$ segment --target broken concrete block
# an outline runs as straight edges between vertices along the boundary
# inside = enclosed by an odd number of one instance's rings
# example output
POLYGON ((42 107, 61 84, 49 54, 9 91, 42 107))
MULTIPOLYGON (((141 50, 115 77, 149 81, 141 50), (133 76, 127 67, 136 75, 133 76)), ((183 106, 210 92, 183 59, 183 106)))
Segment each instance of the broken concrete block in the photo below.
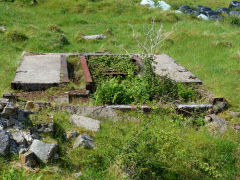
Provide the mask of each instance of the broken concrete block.
POLYGON ((0 131, 0 155, 1 155, 5 156, 9 151, 10 144, 10 140, 9 133, 5 132, 7 131, 1 130, 0 131))
POLYGON ((34 140, 32 144, 31 145, 29 150, 33 152, 37 157, 40 160, 44 163, 46 163, 52 158, 53 158, 57 150, 58 146, 57 144, 50 143, 46 143, 38 140, 34 140))
POLYGON ((92 39, 99 40, 106 39, 107 37, 105 35, 101 34, 99 35, 94 35, 84 36, 82 37, 86 40, 94 40, 92 39))
POLYGON ((223 133, 227 130, 227 122, 225 120, 214 114, 212 114, 205 117, 206 126, 209 130, 215 134, 218 132, 223 133))
POLYGON ((54 98, 54 102, 61 103, 69 103, 69 96, 67 95, 65 96, 54 98))
POLYGON ((29 166, 27 167, 34 168, 38 166, 37 159, 36 155, 31 151, 28 151, 24 153, 19 153, 19 157, 22 165, 29 166))
POLYGON ((73 148, 76 148, 80 146, 84 146, 86 148, 90 149, 95 147, 95 145, 92 138, 90 136, 86 135, 82 135, 78 136, 74 143, 73 148))
POLYGON ((71 123, 79 127, 82 127, 88 130, 94 131, 98 131, 100 127, 100 121, 90 118, 82 116, 74 115, 73 114, 70 118, 70 123, 71 123))
POLYGON ((223 110, 227 110, 229 106, 229 104, 225 98, 214 98, 212 101, 214 114, 215 112, 216 114, 225 111, 223 110))

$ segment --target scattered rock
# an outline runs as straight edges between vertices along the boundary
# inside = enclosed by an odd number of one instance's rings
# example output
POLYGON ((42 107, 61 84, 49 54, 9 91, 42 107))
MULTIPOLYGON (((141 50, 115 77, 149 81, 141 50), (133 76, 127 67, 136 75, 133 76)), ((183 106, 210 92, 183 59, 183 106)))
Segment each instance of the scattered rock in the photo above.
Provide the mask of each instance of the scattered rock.
POLYGON ((145 6, 149 6, 151 8, 155 8, 155 2, 151 0, 142 0, 140 4, 145 6))
POLYGON ((179 113, 183 113, 186 114, 190 113, 191 115, 191 112, 207 112, 208 110, 213 108, 213 105, 209 104, 195 104, 191 105, 178 105, 176 109, 179 113))
POLYGON ((100 40, 108 38, 104 35, 102 34, 99 35, 94 35, 84 36, 82 37, 86 40, 94 40, 95 39, 96 40, 100 40))
POLYGON ((209 20, 209 17, 203 14, 201 14, 197 16, 199 19, 205 20, 209 20))
POLYGON ((86 148, 91 149, 95 147, 95 145, 92 138, 87 135, 81 135, 79 136, 78 136, 74 143, 73 148, 76 148, 80 146, 84 146, 86 148))
POLYGON ((16 100, 16 96, 12 93, 8 92, 10 93, 5 93, 3 94, 3 98, 10 99, 8 100, 12 101, 16 100))
POLYGON ((36 155, 31 151, 26 151, 28 152, 20 153, 19 152, 19 157, 22 165, 24 165, 31 168, 34 168, 38 166, 37 159, 36 155))
POLYGON ((207 125, 206 126, 209 130, 215 134, 218 132, 223 133, 227 130, 227 124, 225 120, 214 114, 210 114, 212 115, 209 115, 205 117, 205 121, 207 125))
POLYGON ((70 140, 77 137, 79 134, 79 132, 75 130, 71 130, 73 131, 67 132, 66 131, 65 136, 66 140, 70 140))
POLYGON ((193 14, 193 8, 192 10, 189 6, 185 5, 183 5, 179 7, 179 10, 182 12, 190 15, 193 14))
POLYGON ((11 139, 12 139, 19 145, 23 145, 21 144, 26 145, 27 143, 27 142, 24 137, 24 133, 20 131, 16 131, 18 132, 12 132, 11 135, 11 139))
POLYGON ((18 109, 17 115, 18 114, 17 120, 21 122, 25 122, 29 121, 29 115, 34 113, 31 111, 24 110, 22 109, 18 109))
POLYGON ((234 118, 240 117, 240 112, 238 112, 230 111, 230 115, 234 118))
POLYGON ((240 17, 240 11, 232 11, 228 14, 231 16, 235 16, 240 17))
POLYGON ((240 2, 238 1, 232 1, 229 6, 229 9, 236 8, 240 8, 240 2))
POLYGON ((1 155, 5 156, 9 150, 10 146, 10 140, 9 133, 5 132, 7 131, 1 130, 0 131, 0 155, 1 155))
POLYGON ((78 177, 82 176, 82 173, 80 172, 76 173, 74 175, 75 178, 80 178, 78 177))
POLYGON ((34 140, 29 150, 33 152, 37 157, 40 160, 44 163, 46 163, 52 158, 53 158, 57 150, 58 146, 57 144, 50 143, 46 143, 38 140, 34 140))
POLYGON ((161 8, 163 11, 166 11, 171 9, 171 6, 167 3, 164 1, 158 1, 158 3, 157 7, 161 8))
POLYGON ((43 123, 35 125, 32 127, 32 130, 36 132, 43 133, 50 133, 54 131, 54 123, 53 122, 51 123, 43 123))
POLYGON ((215 11, 218 12, 220 14, 228 14, 229 13, 229 9, 227 8, 220 8, 215 11))
POLYGON ((4 32, 8 30, 4 27, 2 25, 0 28, 0 31, 4 31, 4 32))
POLYGON ((70 123, 71 123, 79 127, 82 127, 88 130, 94 131, 98 131, 100 127, 100 121, 92 119, 93 118, 83 117, 85 116, 72 115, 70 119, 70 123))

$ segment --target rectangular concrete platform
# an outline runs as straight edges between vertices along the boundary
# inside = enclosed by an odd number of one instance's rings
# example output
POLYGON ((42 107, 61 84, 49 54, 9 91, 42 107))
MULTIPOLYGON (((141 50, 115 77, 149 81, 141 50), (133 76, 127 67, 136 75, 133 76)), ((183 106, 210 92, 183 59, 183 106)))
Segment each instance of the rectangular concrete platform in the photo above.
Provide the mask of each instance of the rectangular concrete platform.
POLYGON ((155 55, 155 60, 157 64, 155 65, 156 69, 155 68, 155 73, 163 77, 164 76, 166 76, 172 80, 176 81, 177 82, 189 84, 202 84, 202 81, 199 79, 192 73, 191 72, 180 65, 174 60, 172 58, 165 54, 160 54, 162 55, 155 55))
POLYGON ((15 79, 12 81, 11 86, 14 89, 21 89, 25 91, 31 91, 44 90, 51 87, 60 85, 60 84, 69 82, 68 75, 67 63, 66 58, 64 55, 56 54, 57 55, 51 54, 38 55, 36 54, 24 54, 22 57, 21 61, 18 68, 17 69, 15 79))

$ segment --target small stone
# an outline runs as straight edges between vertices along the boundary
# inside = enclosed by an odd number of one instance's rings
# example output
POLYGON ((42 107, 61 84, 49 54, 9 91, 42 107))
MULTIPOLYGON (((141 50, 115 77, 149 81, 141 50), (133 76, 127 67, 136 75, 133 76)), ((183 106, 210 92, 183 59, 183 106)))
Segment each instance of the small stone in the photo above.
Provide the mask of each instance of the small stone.
POLYGON ((97 40, 100 40, 108 38, 102 34, 98 35, 94 35, 84 36, 82 37, 86 40, 95 40, 93 39, 97 40))
POLYGON ((1 155, 5 156, 9 150, 10 146, 10 140, 9 133, 5 132, 7 131, 1 130, 0 131, 0 155, 1 155))
POLYGON ((66 140, 70 140, 77 137, 79 134, 79 132, 75 130, 68 132, 65 133, 65 136, 66 140))
POLYGON ((26 140, 25 140, 23 132, 19 131, 15 132, 12 132, 11 135, 11 139, 13 139, 18 145, 25 144, 23 145, 27 144, 26 140))
POLYGON ((90 136, 86 135, 82 135, 78 136, 74 143, 73 148, 76 148, 80 146, 84 146, 86 148, 91 149, 95 147, 95 145, 92 138, 90 136))
POLYGON ((4 93, 3 96, 3 98, 9 99, 11 102, 11 100, 15 100, 16 98, 16 96, 12 93, 4 93))
POLYGON ((4 27, 2 25, 0 28, 0 31, 4 31, 4 32, 8 30, 4 27))
POLYGON ((50 133, 54 131, 54 123, 41 123, 43 124, 38 124, 34 126, 33 127, 32 129, 34 129, 32 130, 40 133, 50 133))
POLYGON ((215 114, 222 112, 227 109, 228 109, 229 105, 229 104, 225 98, 214 98, 212 104, 213 102, 213 109, 214 113, 217 113, 215 114))
POLYGON ((220 8, 215 11, 221 14, 225 14, 223 13, 228 14, 229 10, 228 8, 220 8))
POLYGON ((37 158, 35 154, 31 151, 27 151, 27 152, 19 154, 20 160, 22 165, 29 166, 27 167, 33 168, 37 167, 38 163, 37 162, 37 158))
POLYGON ((44 163, 46 163, 52 158, 53 158, 57 150, 58 146, 57 144, 50 143, 46 143, 38 140, 34 140, 30 147, 30 151, 34 152, 34 153, 38 158, 39 159, 44 163))
POLYGON ((80 172, 76 173, 74 175, 75 178, 80 178, 78 177, 82 176, 82 173, 80 172))
POLYGON ((100 127, 100 121, 90 118, 82 116, 74 115, 72 115, 70 119, 70 123, 71 123, 79 127, 82 127, 88 130, 94 131, 98 131, 100 127))
POLYGON ((60 97, 54 98, 54 101, 58 103, 69 103, 69 96, 67 95, 63 97, 60 97))
POLYGON ((140 4, 145 6, 149 6, 151 8, 155 8, 155 2, 151 0, 142 0, 140 4))

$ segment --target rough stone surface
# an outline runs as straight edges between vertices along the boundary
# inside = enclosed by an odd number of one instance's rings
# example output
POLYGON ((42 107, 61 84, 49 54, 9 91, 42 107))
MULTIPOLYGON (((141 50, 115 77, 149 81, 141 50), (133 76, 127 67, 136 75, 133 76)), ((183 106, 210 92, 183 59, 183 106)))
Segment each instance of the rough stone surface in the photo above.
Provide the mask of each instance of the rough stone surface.
POLYGON ((98 131, 100 127, 100 121, 90 118, 83 116, 76 115, 72 115, 70 118, 70 123, 71 123, 79 127, 82 127, 88 130, 94 131, 98 131))
POLYGON ((206 126, 209 130, 215 134, 218 132, 223 133, 227 130, 227 124, 225 120, 214 114, 210 114, 212 115, 209 115, 205 117, 205 121, 207 125, 206 126))
POLYGON ((214 107, 212 106, 214 105, 208 104, 195 104, 193 105, 178 105, 177 107, 177 111, 184 113, 191 112, 205 112, 214 107))
POLYGON ((17 112, 18 108, 12 104, 10 103, 8 103, 4 108, 3 113, 2 111, 2 116, 5 117, 9 117, 17 114, 17 112))
POLYGON ((66 96, 54 98, 54 102, 61 103, 69 103, 69 97, 67 94, 66 96))
POLYGON ((75 130, 71 130, 73 131, 67 132, 66 131, 65 136, 66 140, 70 140, 77 137, 79 134, 79 132, 75 130))
POLYGON ((33 152, 37 157, 40 160, 44 163, 46 163, 53 157, 54 157, 56 151, 58 147, 58 145, 56 144, 50 143, 46 143, 38 140, 34 140, 32 144, 31 145, 29 150, 33 152))
MULTIPOLYGON (((46 89, 53 86, 59 85, 62 81, 62 56, 60 55, 24 55, 20 64, 16 72, 16 75, 14 80, 12 83, 12 88, 16 89, 31 90, 41 90, 46 89)), ((66 66, 65 69, 67 68, 66 66)))
POLYGON ((225 98, 214 98, 212 103, 213 105, 213 110, 215 114, 216 112, 216 114, 228 109, 229 105, 229 104, 225 98))
POLYGON ((80 178, 78 177, 82 176, 82 173, 80 172, 76 173, 74 175, 75 178, 80 178))
POLYGON ((81 135, 79 136, 78 136, 74 143, 73 148, 76 148, 80 146, 85 146, 83 147, 88 148, 90 149, 95 147, 95 145, 92 138, 90 136, 86 135, 81 135))
POLYGON ((161 8, 163 11, 166 11, 171 9, 171 6, 167 3, 164 1, 158 1, 157 7, 161 8))
POLYGON ((0 130, 0 155, 4 155, 2 156, 6 155, 9 150, 10 144, 10 140, 9 133, 6 132, 2 130, 0 130))
POLYGON ((203 14, 201 14, 197 16, 199 19, 205 20, 209 20, 209 17, 203 14))
POLYGON ((93 39, 97 40, 100 40, 108 38, 102 34, 98 35, 94 35, 84 36, 82 37, 86 40, 95 40, 93 39))
POLYGON ((145 6, 149 6, 151 8, 155 8, 155 2, 151 0, 142 0, 140 4, 145 6))
POLYGON ((156 66, 155 73, 158 75, 162 76, 166 76, 171 79, 177 82, 186 83, 193 83, 202 84, 201 80, 199 80, 196 76, 186 69, 180 65, 174 60, 172 58, 165 54, 160 54, 162 55, 156 55, 155 57, 156 65, 154 64, 155 68, 156 66))
POLYGON ((4 107, 5 106, 9 103, 9 99, 4 98, 0 98, 0 105, 2 105, 4 107))
POLYGON ((215 11, 221 14, 225 13, 226 14, 230 13, 229 12, 229 9, 227 8, 220 8, 215 11))
POLYGON ((32 130, 36 132, 43 133, 50 133, 54 131, 54 123, 41 123, 43 124, 38 124, 32 127, 32 130))

